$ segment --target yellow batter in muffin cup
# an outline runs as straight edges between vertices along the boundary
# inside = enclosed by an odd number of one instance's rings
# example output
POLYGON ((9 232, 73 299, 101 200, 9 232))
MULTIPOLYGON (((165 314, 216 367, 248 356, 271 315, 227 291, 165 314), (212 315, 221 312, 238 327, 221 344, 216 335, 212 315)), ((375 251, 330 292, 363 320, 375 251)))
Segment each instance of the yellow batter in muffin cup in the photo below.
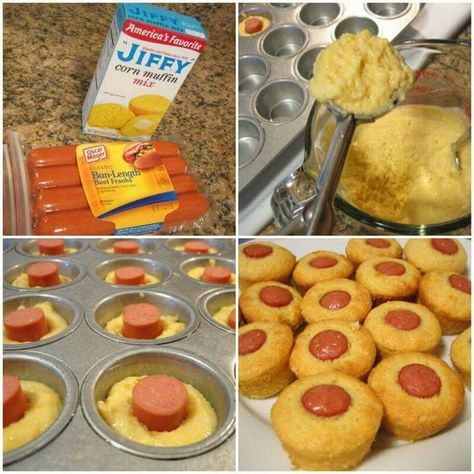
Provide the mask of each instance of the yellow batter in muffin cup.
POLYGON ((349 239, 347 243, 345 251, 347 256, 356 266, 360 265, 363 261, 373 257, 378 257, 401 258, 403 254, 403 249, 395 239, 383 238, 368 238, 364 239, 356 238, 354 239, 349 239))
POLYGON ((333 370, 338 370, 349 375, 359 378, 365 377, 374 364, 376 353, 376 346, 369 332, 357 322, 330 319, 309 324, 297 338, 292 352, 290 356, 290 367, 297 378, 302 378, 333 370))
POLYGON ((466 386, 470 391, 471 385, 471 328, 468 328, 455 338, 451 346, 450 355, 453 364, 463 379, 466 386))
POLYGON ((331 371, 297 380, 282 391, 271 411, 271 422, 276 433, 295 468, 307 470, 323 470, 327 471, 351 469, 358 465, 369 452, 381 422, 383 411, 382 404, 370 388, 358 379, 337 371, 331 371))
POLYGON ((384 412, 383 425, 388 431, 398 438, 413 441, 429 437, 444 429, 461 411, 464 400, 464 388, 461 378, 444 361, 430 354, 414 352, 399 353, 383 359, 371 372, 368 379, 369 386, 373 389, 384 405, 384 412))
POLYGON ((292 277, 295 284, 299 291, 303 294, 310 288, 319 282, 338 278, 350 278, 354 271, 354 266, 351 261, 344 256, 336 253, 322 250, 313 252, 301 258, 297 263, 293 271, 292 277))
POLYGON ((436 317, 429 309, 422 305, 400 301, 391 301, 383 304, 371 310, 364 322, 364 326, 370 333, 375 341, 380 354, 383 357, 400 352, 433 352, 440 343, 442 334, 441 327, 436 317))
POLYGON ((239 390, 240 394, 250 398, 260 399, 270 397, 278 393, 295 378, 289 367, 289 358, 293 343, 293 333, 288 325, 271 321, 258 321, 239 328, 239 390))
POLYGON ((369 291, 360 284, 354 281, 346 279, 336 279, 322 282, 315 285, 306 293, 303 299, 301 307, 302 314, 305 320, 310 323, 328 319, 341 319, 349 321, 361 321, 366 317, 372 306, 372 299, 369 291))

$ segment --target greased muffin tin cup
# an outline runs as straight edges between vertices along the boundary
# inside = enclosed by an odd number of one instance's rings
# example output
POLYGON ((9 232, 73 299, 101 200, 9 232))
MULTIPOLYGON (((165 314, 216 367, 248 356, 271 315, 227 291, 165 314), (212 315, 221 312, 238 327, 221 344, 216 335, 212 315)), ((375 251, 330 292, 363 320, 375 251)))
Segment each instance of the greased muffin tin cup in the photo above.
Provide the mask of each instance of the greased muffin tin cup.
POLYGON ((24 351, 26 352, 4 354, 3 361, 3 374, 8 375, 13 375, 19 378, 43 383, 54 389, 61 399, 62 403, 62 408, 58 417, 50 427, 36 439, 25 445, 3 455, 3 461, 5 465, 11 464, 24 458, 34 453, 45 446, 58 436, 70 422, 76 411, 79 398, 79 388, 77 379, 69 367, 62 361, 50 355, 32 351, 24 351))
POLYGON ((298 3, 240 4, 239 23, 245 16, 258 15, 270 19, 270 26, 260 33, 246 37, 239 35, 239 186, 241 190, 251 183, 291 142, 302 136, 313 101, 309 94, 309 80, 312 75, 312 67, 319 52, 329 43, 340 37, 344 33, 355 33, 365 29, 391 40, 415 19, 420 9, 419 3, 298 3))
POLYGON ((84 415, 93 429, 108 442, 127 452, 152 459, 182 459, 201 454, 212 449, 226 440, 234 429, 235 393, 234 385, 227 376, 210 362, 203 358, 197 358, 190 352, 169 348, 141 348, 143 349, 121 351, 99 361, 85 376, 81 389, 81 404, 84 415), (200 391, 216 410, 218 425, 216 432, 202 441, 186 446, 165 448, 146 446, 123 437, 113 430, 102 418, 97 408, 97 402, 105 398, 111 386, 128 376, 159 374, 165 373, 192 385, 200 391))
MULTIPOLYGON (((56 285, 47 287, 47 291, 62 288, 64 288, 77 283, 85 277, 85 271, 82 265, 73 261, 57 258, 50 258, 43 260, 49 262, 56 263, 59 268, 59 274, 70 278, 70 281, 56 285)), ((13 286, 12 283, 17 277, 26 272, 27 268, 29 265, 38 261, 38 257, 33 257, 33 259, 28 261, 10 266, 6 266, 7 259, 4 260, 4 268, 7 268, 4 272, 4 288, 13 290, 28 292, 42 290, 38 287, 28 288, 13 286)))
MULTIPOLYGON (((75 377, 82 383, 88 373, 100 374, 97 379, 102 394, 106 393, 106 386, 132 373, 126 368, 129 363, 141 370, 139 375, 147 373, 145 360, 148 353, 161 364, 164 360, 176 365, 173 373, 195 383, 212 405, 218 416, 217 432, 204 441, 170 453, 165 449, 142 446, 125 439, 113 431, 106 437, 99 433, 89 414, 91 397, 89 401, 89 409, 77 410, 70 423, 53 442, 34 455, 29 445, 36 446, 35 441, 9 454, 5 470, 128 470, 132 471, 189 470, 235 470, 235 439, 233 435, 235 415, 235 334, 218 328, 200 313, 197 302, 212 291, 235 290, 230 286, 202 284, 197 280, 185 277, 180 270, 180 264, 190 258, 192 254, 182 254, 166 246, 164 238, 153 239, 141 239, 151 251, 134 257, 106 254, 103 239, 77 239, 87 247, 82 252, 53 260, 70 262, 84 270, 84 277, 68 285, 25 292, 6 285, 4 291, 5 308, 13 308, 29 297, 60 298, 70 303, 76 302, 81 315, 86 321, 72 330, 69 328, 57 338, 46 339, 38 349, 44 357, 52 356, 70 367, 75 377), (181 334, 149 343, 117 337, 105 333, 100 324, 107 318, 107 309, 113 311, 124 303, 126 294, 177 310, 181 320, 190 323, 181 334), (156 268, 169 270, 169 276, 156 286, 131 287, 117 286, 99 282, 96 274, 85 271, 95 269, 105 262, 123 262, 132 259, 133 263, 153 261, 156 268), (19 458, 16 451, 27 452, 19 458), (158 453, 150 457, 150 450, 158 453), (112 374, 118 378, 112 382, 112 374)), ((21 245, 31 239, 15 239, 16 249, 4 254, 4 268, 24 267, 38 259, 17 252, 21 245)), ((230 239, 215 239, 226 250, 221 254, 224 261, 233 263, 235 258, 234 241, 230 239)), ((29 354, 19 345, 10 349, 5 347, 4 358, 29 354)), ((96 387, 84 385, 83 394, 86 386, 97 396, 96 387)), ((152 363, 150 373, 159 371, 156 366, 152 363)), ((105 421, 94 419, 104 429, 105 421)), ((61 363, 52 365, 60 371, 61 363)))
MULTIPOLYGON (((31 256, 35 258, 42 259, 49 259, 59 257, 67 257, 71 255, 71 252, 63 255, 33 255, 38 252, 39 254, 38 239, 31 239, 29 240, 23 240, 17 243, 16 248, 19 253, 26 256, 31 256)), ((78 239, 64 238, 64 245, 66 249, 74 249, 74 253, 76 254, 88 248, 88 244, 78 239)))
MULTIPOLYGON (((215 256, 220 255, 229 249, 228 244, 221 239, 213 239, 199 238, 198 241, 206 243, 209 246, 217 249, 217 253, 209 254, 215 256)), ((184 255, 189 256, 193 254, 187 253, 183 250, 176 250, 176 247, 181 247, 185 245, 185 243, 189 241, 189 239, 183 238, 170 238, 165 241, 164 245, 169 249, 184 255)))
POLYGON ((216 266, 224 266, 230 268, 233 273, 236 273, 235 261, 228 259, 220 257, 209 256, 201 257, 197 257, 189 258, 185 260, 180 264, 179 269, 182 275, 188 279, 192 280, 197 283, 202 285, 211 286, 225 287, 234 286, 231 284, 227 284, 211 283, 206 281, 198 280, 186 274, 193 269, 200 266, 205 266, 209 265, 213 260, 216 266))
POLYGON ((143 253, 138 255, 145 255, 153 252, 159 244, 158 242, 154 242, 153 240, 144 238, 123 239, 115 238, 106 238, 93 242, 90 247, 95 251, 107 254, 110 257, 124 257, 124 254, 118 254, 107 252, 107 250, 110 250, 115 242, 122 240, 133 240, 139 244, 141 249, 143 253))
MULTIPOLYGON (((470 431, 471 427, 471 392, 466 389, 464 405, 460 415, 444 430, 430 438, 415 442, 401 441, 388 434, 381 428, 378 433, 370 453, 355 470, 360 471, 404 471, 411 472, 419 470, 470 471, 471 447, 470 431)), ((271 425, 270 416, 271 409, 277 397, 260 400, 252 399, 241 396, 239 400, 239 469, 243 471, 289 471, 293 468, 287 454, 283 449, 271 425)), ((294 239, 288 238, 267 238, 251 240, 255 243, 266 241, 278 244, 288 249, 299 259, 313 251, 326 250, 344 255, 348 238, 322 238, 314 237, 294 239)), ((451 345, 456 336, 443 336, 440 344, 434 354, 444 360, 450 367, 454 368, 449 355, 451 345)), ((470 263, 470 239, 458 239, 468 254, 468 267, 465 273, 467 276, 472 275, 470 263)), ((406 245, 407 238, 396 238, 402 247, 406 245)))
POLYGON ((225 289, 221 290, 212 290, 208 293, 203 294, 198 302, 199 313, 210 322, 210 323, 223 330, 230 333, 236 332, 231 328, 222 324, 214 319, 212 315, 216 313, 220 307, 232 305, 235 301, 236 295, 234 289, 225 289))

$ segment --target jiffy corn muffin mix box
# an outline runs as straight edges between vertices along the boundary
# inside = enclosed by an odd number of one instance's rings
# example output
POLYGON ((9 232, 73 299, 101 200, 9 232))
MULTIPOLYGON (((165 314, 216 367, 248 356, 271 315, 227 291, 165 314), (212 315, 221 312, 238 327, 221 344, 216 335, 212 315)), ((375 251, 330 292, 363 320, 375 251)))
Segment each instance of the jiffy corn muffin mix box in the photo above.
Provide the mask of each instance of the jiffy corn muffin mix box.
POLYGON ((206 43, 205 33, 201 25, 196 19, 148 4, 120 4, 117 9, 100 56, 96 70, 83 105, 82 114, 83 132, 106 137, 136 140, 148 140, 154 132, 203 49, 206 43))

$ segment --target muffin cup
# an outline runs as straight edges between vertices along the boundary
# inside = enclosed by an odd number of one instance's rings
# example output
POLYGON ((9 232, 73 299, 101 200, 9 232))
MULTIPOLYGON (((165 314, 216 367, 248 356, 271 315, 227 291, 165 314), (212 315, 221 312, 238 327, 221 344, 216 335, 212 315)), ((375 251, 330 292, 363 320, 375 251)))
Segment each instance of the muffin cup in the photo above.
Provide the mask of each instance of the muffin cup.
POLYGON ((77 239, 63 239, 65 248, 73 248, 77 251, 73 253, 69 253, 62 255, 33 255, 33 252, 39 252, 38 239, 33 239, 29 240, 22 240, 16 243, 16 248, 17 252, 25 256, 43 259, 59 258, 66 257, 66 258, 74 256, 86 249, 88 246, 84 241, 77 239))
POLYGON ((155 459, 182 459, 198 455, 211 450, 226 440, 234 432, 235 414, 234 385, 223 373, 208 361, 189 352, 170 348, 142 348, 118 352, 99 361, 85 376, 81 389, 81 403, 84 416, 94 431, 109 443, 115 447, 135 455, 155 459), (156 447, 144 445, 125 438, 112 429, 102 418, 97 407, 97 402, 105 399, 111 386, 129 376, 151 375, 152 374, 167 374, 192 385, 200 391, 213 407, 217 415, 218 423, 217 430, 206 439, 190 445, 179 447, 156 447))
POLYGON ((177 341, 186 337, 196 330, 199 325, 199 321, 193 309, 185 302, 170 294, 138 290, 133 291, 121 292, 107 297, 101 300, 90 310, 86 314, 86 321, 90 328, 99 334, 103 336, 121 343, 139 345, 159 345, 177 341), (185 323, 185 329, 179 333, 165 338, 148 340, 128 338, 124 336, 118 336, 107 332, 104 328, 106 323, 120 314, 126 305, 137 303, 149 303, 155 305, 160 308, 162 314, 169 314, 178 315, 180 321, 185 323))
POLYGON ((235 297, 236 299, 235 291, 230 289, 228 290, 223 289, 206 293, 199 298, 198 303, 198 309, 200 314, 211 324, 220 329, 232 334, 235 334, 235 330, 217 321, 213 316, 221 307, 236 304, 235 297))
POLYGON ((170 250, 179 254, 190 256, 194 254, 178 250, 175 250, 176 247, 183 246, 188 242, 192 240, 198 240, 206 243, 211 247, 217 248, 218 252, 215 254, 200 254, 203 255, 219 255, 229 249, 229 244, 221 239, 205 239, 175 238, 165 240, 165 247, 170 250))
POLYGON ((158 245, 154 240, 150 239, 144 239, 136 238, 130 239, 108 238, 104 238, 106 239, 101 239, 92 243, 91 248, 96 251, 111 256, 123 257, 127 254, 122 254, 108 253, 107 250, 113 248, 113 244, 118 241, 125 240, 132 240, 138 243, 140 247, 144 252, 143 254, 130 254, 130 256, 139 255, 144 255, 152 253, 156 249, 158 245))
POLYGON ((213 260, 215 261, 216 265, 223 266, 230 268, 233 273, 235 273, 235 261, 226 258, 216 257, 211 256, 209 257, 196 257, 188 259, 182 262, 179 267, 180 272, 187 278, 192 281, 197 282, 201 284, 211 286, 226 287, 233 286, 233 283, 223 284, 208 282, 194 278, 188 275, 187 272, 199 266, 205 266, 209 265, 210 261, 213 260))
POLYGON ((69 367, 53 356, 37 352, 31 351, 27 352, 5 354, 3 360, 3 370, 5 375, 13 375, 22 379, 35 381, 43 383, 55 390, 62 400, 62 409, 57 419, 46 431, 34 440, 16 449, 4 454, 3 459, 4 465, 8 465, 34 453, 48 444, 62 432, 74 415, 77 407, 79 395, 78 383, 76 378, 69 367))

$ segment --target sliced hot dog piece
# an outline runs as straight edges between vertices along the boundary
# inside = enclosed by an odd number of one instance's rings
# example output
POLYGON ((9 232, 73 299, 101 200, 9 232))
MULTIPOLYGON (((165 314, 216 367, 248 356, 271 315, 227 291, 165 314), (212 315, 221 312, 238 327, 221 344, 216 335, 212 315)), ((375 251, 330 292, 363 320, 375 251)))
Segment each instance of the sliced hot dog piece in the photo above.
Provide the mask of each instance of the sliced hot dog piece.
POLYGON ((210 265, 205 268, 203 275, 201 277, 202 280, 207 282, 219 284, 225 284, 230 283, 231 279, 231 274, 232 274, 231 270, 226 267, 220 266, 210 266, 210 265))
POLYGON ((421 323, 421 318, 415 313, 413 311, 401 309, 402 310, 394 310, 387 313, 384 320, 394 327, 398 329, 406 331, 416 329, 421 323))
POLYGON ((28 403, 25 395, 22 390, 20 382, 17 377, 9 375, 3 375, 3 428, 21 419, 26 411, 28 403))
POLYGON ((125 266, 127 267, 122 267, 115 270, 115 283, 123 285, 140 285, 145 283, 145 272, 142 267, 134 266, 125 266))
POLYGON ((410 364, 401 369, 398 376, 398 381, 403 390, 410 395, 420 398, 430 398, 439 393, 441 388, 441 380, 434 370, 422 364, 410 364))
POLYGON ((262 330, 258 329, 254 329, 240 335, 238 342, 239 355, 245 355, 253 353, 260 349, 264 344, 266 340, 266 333, 262 330))
POLYGON ((49 329, 43 310, 41 308, 33 307, 24 308, 8 313, 4 318, 4 325, 7 336, 9 339, 20 342, 30 342, 40 340, 44 335, 48 333, 49 329))
POLYGON ((37 235, 112 235, 115 231, 115 224, 109 221, 96 219, 89 209, 74 210, 58 212, 54 212, 42 215, 39 221, 34 226, 34 233, 37 235))
POLYGON ((248 246, 244 248, 243 252, 247 257, 252 258, 263 258, 269 255, 273 252, 273 248, 271 246, 260 244, 254 244, 248 246))
POLYGON ((290 291, 284 288, 277 286, 269 286, 264 288, 260 291, 259 296, 260 300, 267 305, 273 307, 281 307, 286 306, 292 302, 293 297, 290 291))
POLYGON ((318 256, 310 261, 310 265, 316 268, 322 269, 327 268, 333 267, 337 264, 337 260, 335 258, 327 256, 318 256))
POLYGON ((164 375, 151 375, 144 378, 136 384, 132 391, 132 407, 133 413, 150 431, 172 431, 178 428, 185 419, 187 415, 187 390, 183 383, 176 378, 164 375))
POLYGON ((257 18, 250 18, 245 21, 245 31, 250 34, 253 34, 258 32, 262 30, 263 26, 263 22, 261 19, 257 18))
POLYGON ((344 291, 332 291, 325 294, 319 301, 320 305, 332 311, 336 311, 346 306, 350 303, 351 299, 350 294, 344 291))
POLYGON ((461 275, 453 274, 449 276, 449 281, 452 287, 461 291, 468 294, 471 294, 471 280, 461 275))
POLYGON ((236 312, 234 307, 230 312, 228 318, 228 322, 229 326, 233 329, 235 329, 236 321, 235 312, 236 312))
POLYGON ((383 262, 376 265, 375 268, 377 271, 387 276, 400 276, 404 274, 405 272, 405 268, 402 264, 395 262, 383 262))
POLYGON ((28 266, 26 272, 28 277, 29 287, 48 287, 58 285, 60 284, 59 273, 59 268, 57 264, 53 262, 36 262, 28 266))
POLYGON ((366 244, 373 247, 383 249, 381 248, 386 248, 390 247, 390 242, 385 239, 377 238, 370 238, 365 240, 366 244))
POLYGON ((115 254, 135 254, 139 253, 140 249, 140 247, 138 243, 132 240, 122 240, 115 242, 113 245, 113 250, 115 254))
POLYGON ((351 404, 351 397, 343 388, 336 385, 318 385, 306 391, 302 396, 301 401, 305 409, 311 414, 322 417, 332 417, 346 412, 351 404))
POLYGON ((434 249, 446 255, 453 255, 458 251, 458 247, 456 242, 455 241, 451 239, 447 239, 443 238, 444 239, 431 239, 431 244, 434 249))
POLYGON ((146 303, 139 303, 126 306, 123 310, 123 329, 122 333, 126 337, 138 339, 156 339, 161 333, 163 328, 162 325, 160 310, 154 305, 146 303))
POLYGON ((193 241, 187 241, 184 247, 184 251, 188 253, 195 253, 204 254, 208 253, 210 248, 208 244, 202 241, 191 240, 193 241))
POLYGON ((40 254, 45 255, 63 255, 65 252, 65 245, 63 239, 42 239, 38 241, 38 246, 40 254))
POLYGON ((348 348, 348 341, 345 335, 339 331, 333 330, 325 330, 315 335, 310 342, 309 349, 313 356, 320 360, 334 360, 338 358, 346 352, 348 348))

